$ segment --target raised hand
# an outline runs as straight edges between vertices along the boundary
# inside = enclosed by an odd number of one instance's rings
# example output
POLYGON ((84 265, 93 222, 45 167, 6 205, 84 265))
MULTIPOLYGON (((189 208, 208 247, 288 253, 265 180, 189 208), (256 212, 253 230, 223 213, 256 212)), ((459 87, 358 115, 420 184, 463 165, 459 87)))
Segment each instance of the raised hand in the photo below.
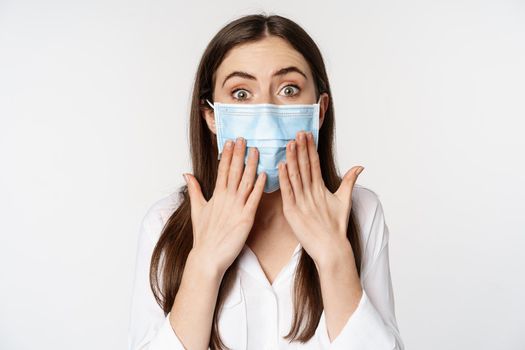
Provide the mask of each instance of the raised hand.
POLYGON ((196 252, 212 268, 221 273, 225 272, 242 250, 253 224, 256 211, 262 195, 266 178, 266 173, 260 173, 255 182, 255 178, 258 160, 258 152, 256 148, 251 148, 246 167, 244 163, 246 148, 246 141, 242 138, 237 138, 235 145, 230 139, 225 143, 219 164, 217 178, 213 194, 209 201, 204 198, 199 183, 193 175, 186 174, 191 204, 191 218, 193 226, 193 235, 194 239, 192 251, 196 252))
POLYGON ((344 175, 341 185, 335 193, 331 193, 325 186, 321 172, 319 158, 311 132, 307 133, 301 131, 296 134, 296 140, 289 141, 286 151, 286 163, 282 162, 279 165, 279 177, 284 215, 302 246, 318 266, 343 249, 347 252, 351 247, 346 235, 352 201, 351 197, 353 187, 359 174, 365 168, 358 166, 353 167, 344 175))

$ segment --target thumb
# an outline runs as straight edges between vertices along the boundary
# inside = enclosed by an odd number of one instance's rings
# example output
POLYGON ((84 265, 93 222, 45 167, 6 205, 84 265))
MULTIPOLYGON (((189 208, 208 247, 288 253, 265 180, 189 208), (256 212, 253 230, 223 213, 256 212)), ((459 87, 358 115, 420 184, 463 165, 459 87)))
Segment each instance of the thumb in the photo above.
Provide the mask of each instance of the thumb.
POLYGON ((358 176, 365 168, 361 166, 355 166, 348 170, 345 174, 339 187, 335 194, 342 200, 347 200, 351 196, 352 190, 354 186, 358 176))
POLYGON ((196 210, 202 207, 206 202, 206 200, 203 195, 201 189, 200 185, 197 179, 191 174, 183 173, 183 176, 187 185, 190 198, 191 206, 192 211, 196 212, 196 210))

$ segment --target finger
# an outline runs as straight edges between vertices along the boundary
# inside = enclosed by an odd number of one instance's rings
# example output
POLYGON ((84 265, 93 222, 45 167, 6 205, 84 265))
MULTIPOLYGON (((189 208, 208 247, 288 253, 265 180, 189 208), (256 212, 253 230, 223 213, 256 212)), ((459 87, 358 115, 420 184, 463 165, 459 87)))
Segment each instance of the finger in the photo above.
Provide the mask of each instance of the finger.
POLYGON ((286 164, 285 162, 280 162, 278 165, 279 181, 281 193, 283 204, 283 208, 288 208, 295 204, 295 200, 292 187, 289 179, 286 164))
POLYGON ((301 181, 303 186, 303 190, 309 189, 311 183, 310 164, 308 156, 307 142, 305 132, 301 131, 297 133, 297 147, 296 145, 298 163, 301 177, 301 181))
POLYGON ((310 164, 311 173, 312 177, 312 183, 313 185, 317 184, 318 185, 323 183, 322 172, 321 172, 319 155, 318 154, 312 132, 307 133, 308 152, 310 164))
POLYGON ((233 146, 233 140, 227 140, 224 145, 220 160, 219 162, 218 171, 216 182, 216 188, 222 188, 222 189, 226 188, 227 183, 228 179, 228 174, 232 156, 233 146))
POLYGON ((255 216, 258 205, 262 196, 263 191, 267 176, 265 172, 261 172, 258 176, 254 186, 253 190, 250 194, 246 202, 244 209, 249 217, 252 218, 255 216))
POLYGON ((359 166, 355 166, 346 172, 338 189, 335 194, 342 200, 345 200, 351 197, 351 195, 353 188, 358 176, 365 167, 359 166))
POLYGON ((293 140, 288 143, 286 150, 286 159, 288 176, 290 180, 295 198, 297 200, 302 200, 303 196, 303 189, 297 161, 296 146, 296 142, 297 141, 293 140))
POLYGON ((245 203, 248 196, 253 189, 255 181, 255 176, 257 168, 258 160, 258 150, 254 147, 250 147, 249 150, 248 160, 239 186, 239 192, 241 196, 243 203, 245 203))
POLYGON ((236 140, 234 148, 233 155, 228 176, 228 190, 233 192, 237 192, 240 180, 244 169, 245 157, 245 139, 239 136, 236 140))
POLYGON ((207 202, 205 198, 202 193, 200 185, 196 178, 191 174, 183 174, 188 188, 188 192, 190 199, 191 211, 195 213, 199 211, 202 206, 207 202))

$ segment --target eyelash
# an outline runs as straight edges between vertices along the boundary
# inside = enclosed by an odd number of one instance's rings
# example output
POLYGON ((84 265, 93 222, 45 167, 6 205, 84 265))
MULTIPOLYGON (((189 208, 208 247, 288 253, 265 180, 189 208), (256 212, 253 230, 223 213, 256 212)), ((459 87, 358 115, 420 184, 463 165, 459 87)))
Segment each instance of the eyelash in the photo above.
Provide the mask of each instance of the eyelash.
MULTIPOLYGON (((297 89, 298 91, 297 93, 291 96, 286 96, 288 97, 292 97, 292 98, 297 96, 301 90, 298 85, 293 84, 289 84, 285 86, 284 85, 283 89, 287 87, 293 87, 297 89)), ((248 90, 243 88, 240 88, 232 90, 231 94, 233 95, 238 91, 243 91, 241 90, 248 91, 248 90)), ((233 97, 234 99, 239 100, 246 100, 244 99, 239 99, 235 97, 233 97)))

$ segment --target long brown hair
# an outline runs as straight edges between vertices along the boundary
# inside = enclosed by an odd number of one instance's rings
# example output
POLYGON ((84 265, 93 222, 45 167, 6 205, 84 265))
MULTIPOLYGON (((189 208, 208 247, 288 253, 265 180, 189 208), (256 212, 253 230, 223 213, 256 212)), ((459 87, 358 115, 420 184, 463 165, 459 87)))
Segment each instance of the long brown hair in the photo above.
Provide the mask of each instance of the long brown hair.
MULTIPOLYGON (((228 51, 240 44, 260 40, 269 35, 278 36, 288 41, 307 61, 314 77, 317 100, 324 91, 329 95, 329 103, 318 138, 318 150, 323 179, 326 186, 332 193, 337 190, 342 180, 337 171, 333 153, 335 124, 332 97, 323 59, 318 48, 312 39, 298 24, 287 18, 276 15, 255 14, 242 17, 230 22, 217 33, 205 49, 197 70, 191 104, 189 131, 190 149, 194 175, 199 182, 204 197, 209 200, 212 196, 216 180, 218 164, 218 150, 215 135, 210 131, 201 114, 202 109, 207 107, 205 99, 213 100, 213 90, 215 82, 215 73, 228 51)), ((193 244, 193 235, 190 208, 190 201, 186 185, 179 189, 180 204, 167 221, 162 231, 151 258, 150 285, 157 301, 166 315, 171 309, 181 282, 186 260, 193 244)), ((294 283, 294 315, 291 328, 285 338, 290 341, 306 342, 315 334, 323 309, 322 297, 318 273, 313 259, 303 250, 296 271, 294 283)), ((224 349, 225 345, 221 340, 218 329, 218 313, 236 273, 238 258, 226 271, 221 282, 214 315, 209 347, 213 350, 224 349)), ((352 247, 359 276, 361 261, 361 251, 356 218, 352 209, 347 230, 347 235, 352 247)))

